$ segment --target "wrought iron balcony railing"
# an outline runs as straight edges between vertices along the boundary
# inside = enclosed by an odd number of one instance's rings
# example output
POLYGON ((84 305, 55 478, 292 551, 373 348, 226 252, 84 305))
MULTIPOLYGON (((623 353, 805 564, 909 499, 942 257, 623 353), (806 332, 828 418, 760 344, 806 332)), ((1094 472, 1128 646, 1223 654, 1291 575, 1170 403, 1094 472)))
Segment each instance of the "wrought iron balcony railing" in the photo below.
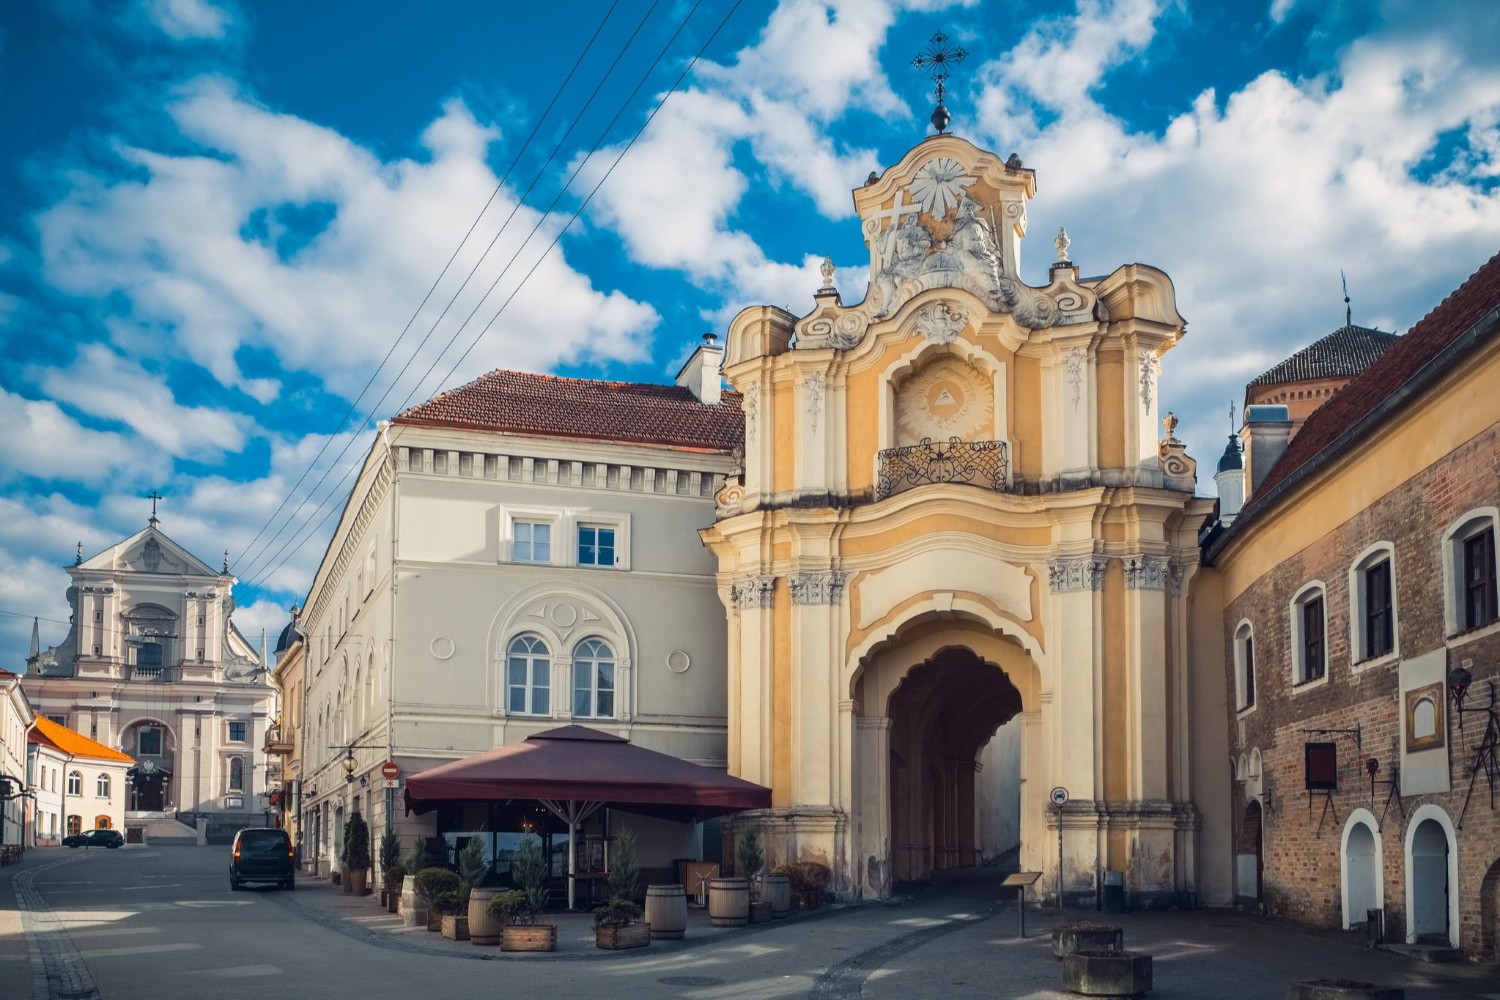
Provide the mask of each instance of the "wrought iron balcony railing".
POLYGON ((1009 490, 1008 448, 1005 441, 965 441, 953 436, 945 442, 935 442, 925 437, 919 444, 882 450, 878 453, 879 470, 875 499, 879 500, 921 485, 941 483, 964 483, 999 492, 1009 490))

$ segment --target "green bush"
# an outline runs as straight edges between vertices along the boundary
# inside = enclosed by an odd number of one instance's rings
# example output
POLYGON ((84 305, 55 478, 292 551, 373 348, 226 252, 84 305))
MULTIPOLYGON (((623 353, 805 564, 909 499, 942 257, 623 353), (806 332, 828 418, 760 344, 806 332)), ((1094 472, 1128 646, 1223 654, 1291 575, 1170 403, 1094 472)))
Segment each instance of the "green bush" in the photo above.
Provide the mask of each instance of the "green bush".
POLYGON ((491 871, 484 855, 484 846, 480 836, 470 838, 458 855, 458 868, 466 903, 471 889, 483 884, 491 871))
POLYGON ((400 839, 392 830, 386 830, 380 838, 378 853, 381 870, 387 882, 397 877, 392 874, 395 869, 401 867, 400 839))
POLYGON ((527 897, 527 905, 532 916, 545 910, 550 894, 546 886, 546 862, 539 838, 533 835, 526 835, 518 844, 512 864, 512 873, 516 884, 527 897))
POLYGON ((487 908, 489 916, 507 923, 516 925, 533 923, 536 915, 525 892, 519 889, 513 889, 496 895, 491 898, 487 908))
POLYGON ((633 923, 641 917, 642 911, 640 907, 629 899, 614 897, 607 904, 594 910, 593 923, 596 928, 604 926, 623 926, 633 923))
POLYGON ((345 871, 369 869, 371 865, 369 829, 360 812, 353 812, 346 821, 343 833, 343 848, 340 855, 340 860, 345 871))
POLYGON ((738 874, 743 877, 752 878, 763 868, 765 857, 756 826, 744 826, 740 831, 736 851, 736 857, 739 867, 738 874))
POLYGON ((461 890, 461 883, 458 875, 444 868, 430 867, 423 869, 416 874, 414 885, 416 894, 431 906, 439 907, 439 900, 450 894, 458 894, 461 890))
POLYGON ((408 874, 415 874, 429 867, 427 861, 427 852, 423 838, 419 836, 414 838, 411 847, 404 860, 404 866, 408 874))
POLYGON ((630 829, 623 829, 616 835, 610 854, 610 872, 608 880, 610 888, 611 904, 619 900, 630 901, 636 897, 639 878, 639 869, 635 835, 630 829))

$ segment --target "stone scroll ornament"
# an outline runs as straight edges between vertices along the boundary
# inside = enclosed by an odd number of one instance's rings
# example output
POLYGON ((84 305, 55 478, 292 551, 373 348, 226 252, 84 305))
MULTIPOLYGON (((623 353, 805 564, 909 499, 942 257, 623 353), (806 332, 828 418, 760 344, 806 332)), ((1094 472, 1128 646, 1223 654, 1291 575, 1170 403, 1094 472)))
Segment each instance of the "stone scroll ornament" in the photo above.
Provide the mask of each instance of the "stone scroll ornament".
POLYGON ((731 588, 731 593, 734 606, 737 610, 762 609, 774 607, 775 576, 761 576, 744 578, 734 581, 731 588))
POLYGON ((1059 557, 1048 562, 1049 582, 1052 591, 1057 592, 1088 590, 1098 590, 1102 585, 1105 566, 1105 561, 1102 557, 1090 556, 1080 557, 1059 557))
POLYGON ((800 572, 788 580, 793 605, 834 605, 839 603, 846 577, 844 573, 837 571, 826 571, 822 572, 800 572))

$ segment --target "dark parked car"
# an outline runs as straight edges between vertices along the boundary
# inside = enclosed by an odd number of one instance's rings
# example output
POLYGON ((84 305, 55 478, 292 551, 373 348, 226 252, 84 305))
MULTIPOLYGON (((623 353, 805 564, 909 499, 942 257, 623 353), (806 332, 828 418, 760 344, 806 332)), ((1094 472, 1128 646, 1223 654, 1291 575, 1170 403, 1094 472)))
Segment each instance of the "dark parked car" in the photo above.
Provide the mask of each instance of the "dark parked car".
POLYGON ((294 863, 294 850, 286 830, 270 828, 248 828, 239 830, 234 839, 229 873, 231 890, 240 890, 245 883, 273 883, 289 891, 295 889, 294 863))
POLYGON ((108 829, 93 829, 66 837, 62 840, 63 845, 72 848, 81 847, 103 847, 112 849, 122 847, 125 842, 123 835, 118 830, 108 829))

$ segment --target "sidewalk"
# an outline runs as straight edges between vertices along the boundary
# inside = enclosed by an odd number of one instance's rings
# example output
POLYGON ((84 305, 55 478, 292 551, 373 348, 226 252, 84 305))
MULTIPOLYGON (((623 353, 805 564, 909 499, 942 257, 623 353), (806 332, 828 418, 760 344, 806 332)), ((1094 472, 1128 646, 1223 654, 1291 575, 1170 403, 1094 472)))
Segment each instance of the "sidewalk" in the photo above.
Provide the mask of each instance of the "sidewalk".
MULTIPOLYGON (((355 897, 326 882, 299 881, 296 893, 273 893, 276 900, 339 932, 386 949, 472 960, 573 963, 592 960, 623 963, 622 970, 640 963, 701 968, 731 981, 758 966, 757 955, 776 955, 775 963, 821 1000, 898 1000, 942 994, 946 1000, 1013 998, 1028 1000, 1070 1000, 1061 987, 1061 964, 1052 956, 1050 932, 1059 921, 1057 912, 1028 906, 1025 940, 1017 936, 1017 912, 1008 892, 998 899, 997 879, 976 878, 919 887, 914 894, 888 903, 828 907, 782 920, 738 928, 710 928, 705 910, 690 909, 686 939, 654 942, 645 949, 611 952, 596 948, 589 913, 548 915, 559 927, 557 952, 522 955, 450 940, 424 929, 403 927, 399 918, 380 909, 374 896, 355 897)), ((1154 999, 1207 998, 1283 1000, 1289 981, 1341 977, 1403 987, 1409 1000, 1500 1000, 1500 967, 1470 963, 1428 965, 1387 952, 1365 950, 1361 934, 1319 930, 1222 911, 1104 914, 1070 911, 1066 917, 1122 925, 1127 948, 1154 955, 1154 999)), ((568 978, 561 969, 551 974, 536 970, 544 978, 568 978)))

